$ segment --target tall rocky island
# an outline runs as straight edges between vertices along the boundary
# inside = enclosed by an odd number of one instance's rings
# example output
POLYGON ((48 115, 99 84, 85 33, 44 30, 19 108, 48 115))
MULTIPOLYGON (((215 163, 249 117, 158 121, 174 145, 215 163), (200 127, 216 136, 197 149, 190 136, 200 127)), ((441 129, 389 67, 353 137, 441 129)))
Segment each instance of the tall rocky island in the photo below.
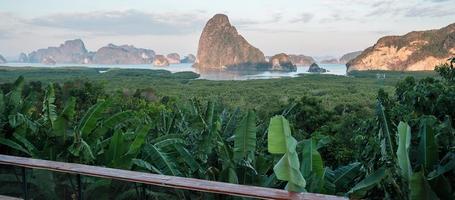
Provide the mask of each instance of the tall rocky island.
POLYGON ((455 23, 440 29, 424 31, 414 31, 402 36, 387 36, 380 39, 378 41, 375 45, 366 49, 358 56, 347 63, 347 71, 362 70, 387 70, 408 71, 429 70, 433 70, 435 66, 442 63, 446 63, 448 58, 455 56, 455 23))
MULTIPOLYGON (((217 14, 209 20, 204 28, 200 37, 196 62, 194 66, 201 69, 217 69, 240 70, 272 70, 272 66, 270 63, 266 62, 264 54, 257 48, 248 43, 245 38, 240 35, 235 27, 231 25, 227 16, 223 14, 217 14)), ((283 70, 287 70, 287 68, 283 68, 283 70)))

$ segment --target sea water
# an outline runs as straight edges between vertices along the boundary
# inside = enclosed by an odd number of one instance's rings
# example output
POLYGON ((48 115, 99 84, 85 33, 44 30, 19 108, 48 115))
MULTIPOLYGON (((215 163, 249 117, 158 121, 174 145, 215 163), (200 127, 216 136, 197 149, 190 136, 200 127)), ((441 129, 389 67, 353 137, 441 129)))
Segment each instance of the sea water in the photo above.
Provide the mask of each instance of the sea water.
MULTIPOLYGON (((0 66, 19 67, 47 67, 51 68, 60 67, 78 67, 101 68, 110 68, 133 69, 167 70, 173 73, 178 72, 183 72, 187 71, 194 72, 200 75, 199 79, 216 80, 238 80, 261 79, 267 79, 289 77, 296 77, 300 74, 312 74, 308 72, 309 66, 297 66, 297 72, 290 72, 268 71, 263 72, 253 71, 226 71, 222 70, 216 71, 201 71, 196 68, 192 67, 191 63, 172 64, 168 66, 164 67, 157 67, 150 64, 119 65, 90 64, 62 64, 48 65, 40 63, 5 63, 0 66)), ((343 64, 319 64, 319 66, 329 71, 323 74, 339 75, 344 76, 346 75, 346 66, 343 64)))

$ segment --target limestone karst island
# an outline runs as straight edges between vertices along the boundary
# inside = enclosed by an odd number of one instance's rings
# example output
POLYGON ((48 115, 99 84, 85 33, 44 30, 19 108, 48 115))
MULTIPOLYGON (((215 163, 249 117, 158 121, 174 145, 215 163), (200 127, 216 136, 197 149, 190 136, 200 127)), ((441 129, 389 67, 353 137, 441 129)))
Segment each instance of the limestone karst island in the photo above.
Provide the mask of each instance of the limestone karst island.
POLYGON ((48 200, 195 199, 255 199, 324 200, 360 199, 413 200, 455 200, 455 0, 349 0, 215 1, 211 0, 89 1, 22 0, 0 2, 0 199, 48 200))

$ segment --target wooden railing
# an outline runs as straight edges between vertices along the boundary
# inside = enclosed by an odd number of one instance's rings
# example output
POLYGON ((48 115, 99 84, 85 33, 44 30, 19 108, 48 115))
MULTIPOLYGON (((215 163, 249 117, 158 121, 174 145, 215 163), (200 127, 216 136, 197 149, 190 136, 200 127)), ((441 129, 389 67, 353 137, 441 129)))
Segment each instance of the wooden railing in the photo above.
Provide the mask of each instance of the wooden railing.
MULTIPOLYGON (((221 194, 244 197, 263 199, 278 199, 313 200, 340 200, 345 198, 336 196, 308 193, 294 193, 279 189, 268 188, 235 184, 197 179, 162 175, 133 171, 78 164, 52 161, 4 155, 0 154, 0 164, 14 166, 22 167, 23 177, 24 199, 27 199, 27 188, 25 172, 27 168, 39 169, 51 171, 75 174, 78 176, 80 184, 80 175, 88 176, 132 182, 171 188, 181 189, 204 192, 221 194)), ((82 193, 80 185, 79 185, 79 193, 78 197, 82 200, 82 193)))

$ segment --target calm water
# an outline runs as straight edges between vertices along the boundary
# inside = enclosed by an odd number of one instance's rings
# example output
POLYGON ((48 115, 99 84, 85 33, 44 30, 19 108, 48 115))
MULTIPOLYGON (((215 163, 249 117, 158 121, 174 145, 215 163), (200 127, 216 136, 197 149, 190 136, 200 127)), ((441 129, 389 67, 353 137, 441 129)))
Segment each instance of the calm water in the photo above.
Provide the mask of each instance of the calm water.
MULTIPOLYGON (((268 79, 286 77, 295 77, 299 74, 307 74, 308 72, 309 66, 298 66, 296 72, 249 72, 205 71, 199 71, 198 69, 191 67, 192 64, 185 63, 183 64, 172 64, 166 67, 156 67, 149 64, 127 65, 113 65, 91 64, 63 64, 49 65, 38 63, 6 63, 1 66, 22 67, 70 67, 80 67, 103 68, 111 68, 134 69, 166 70, 173 73, 178 72, 189 71, 194 72, 200 74, 200 79, 217 80, 237 80, 260 79, 268 79)), ((324 74, 346 75, 346 66, 342 64, 319 64, 319 66, 330 71, 324 74)))

